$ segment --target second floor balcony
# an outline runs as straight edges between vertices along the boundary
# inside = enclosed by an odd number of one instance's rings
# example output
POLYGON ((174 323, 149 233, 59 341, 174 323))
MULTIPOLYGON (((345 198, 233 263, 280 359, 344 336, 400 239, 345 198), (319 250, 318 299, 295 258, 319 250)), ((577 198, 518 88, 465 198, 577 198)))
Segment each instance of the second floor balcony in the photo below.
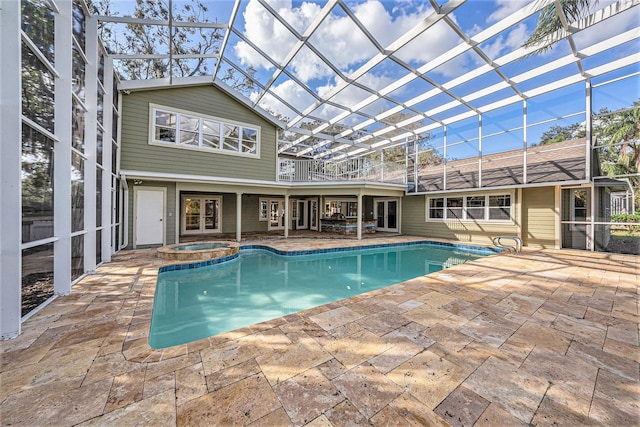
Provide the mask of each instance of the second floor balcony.
POLYGON ((331 161, 307 159, 300 159, 278 158, 278 181, 306 183, 304 182, 369 182, 406 185, 407 181, 406 167, 404 163, 385 162, 367 159, 347 159, 339 161, 331 161))

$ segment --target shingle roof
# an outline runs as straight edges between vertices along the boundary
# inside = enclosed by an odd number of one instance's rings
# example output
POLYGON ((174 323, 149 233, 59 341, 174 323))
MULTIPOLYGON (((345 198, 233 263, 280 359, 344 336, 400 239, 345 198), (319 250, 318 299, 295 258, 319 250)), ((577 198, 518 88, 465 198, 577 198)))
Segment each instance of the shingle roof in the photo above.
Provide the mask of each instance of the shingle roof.
MULTIPOLYGON (((446 162, 446 190, 505 186, 525 184, 524 175, 524 155, 522 150, 512 150, 500 153, 482 156, 482 162, 481 185, 479 171, 480 157, 474 157, 446 162)), ((586 179, 586 172, 585 139, 581 138, 557 143, 527 147, 527 171, 526 184, 538 183, 581 180, 586 179)), ((418 186, 417 191, 434 191, 445 190, 444 181, 444 163, 421 170, 418 180, 418 186)))

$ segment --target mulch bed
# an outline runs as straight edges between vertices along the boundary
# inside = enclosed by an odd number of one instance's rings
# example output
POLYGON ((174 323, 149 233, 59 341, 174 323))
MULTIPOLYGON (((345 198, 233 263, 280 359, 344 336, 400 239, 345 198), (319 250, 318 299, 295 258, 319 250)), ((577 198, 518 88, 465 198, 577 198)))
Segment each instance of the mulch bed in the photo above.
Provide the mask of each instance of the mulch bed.
POLYGON ((22 279, 22 317, 37 307, 53 295, 54 290, 53 283, 53 272, 45 272, 41 273, 32 273, 22 279))

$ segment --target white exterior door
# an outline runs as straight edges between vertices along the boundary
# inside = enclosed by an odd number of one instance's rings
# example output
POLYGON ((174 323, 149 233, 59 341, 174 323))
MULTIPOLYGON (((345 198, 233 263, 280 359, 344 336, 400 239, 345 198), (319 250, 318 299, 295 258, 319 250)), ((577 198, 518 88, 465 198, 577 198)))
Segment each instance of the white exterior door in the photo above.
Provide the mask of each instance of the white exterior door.
POLYGON ((164 243, 164 211, 165 189, 151 189, 135 188, 136 205, 135 220, 135 246, 162 244, 164 243))

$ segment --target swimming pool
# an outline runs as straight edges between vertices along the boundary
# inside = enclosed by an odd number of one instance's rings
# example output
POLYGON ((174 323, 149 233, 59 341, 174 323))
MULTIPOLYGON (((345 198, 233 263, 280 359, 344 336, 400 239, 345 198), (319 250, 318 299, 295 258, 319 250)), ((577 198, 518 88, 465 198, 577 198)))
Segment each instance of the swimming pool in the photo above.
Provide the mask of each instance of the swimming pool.
POLYGON ((400 244, 358 248, 341 248, 318 251, 298 251, 287 254, 272 248, 252 245, 241 247, 239 254, 202 263, 161 267, 158 277, 149 340, 150 347, 161 348, 186 343, 353 296, 447 268, 496 252, 492 249, 440 243, 413 242, 400 244))

